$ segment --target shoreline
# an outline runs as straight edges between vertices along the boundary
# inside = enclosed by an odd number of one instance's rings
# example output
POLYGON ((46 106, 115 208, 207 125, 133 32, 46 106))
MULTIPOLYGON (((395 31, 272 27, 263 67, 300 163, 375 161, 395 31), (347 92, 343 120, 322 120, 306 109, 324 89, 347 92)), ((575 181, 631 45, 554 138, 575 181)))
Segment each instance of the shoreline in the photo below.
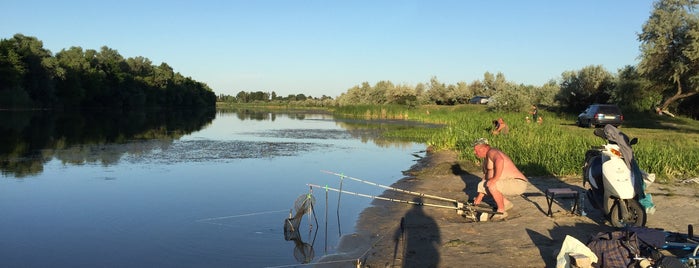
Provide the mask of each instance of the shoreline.
MULTIPOLYGON (((554 253, 560 248, 565 237, 569 235, 585 243, 591 234, 615 229, 604 222, 603 214, 585 205, 586 217, 569 213, 572 203, 566 200, 556 200, 551 207, 553 214, 550 218, 546 214, 548 206, 544 191, 549 188, 570 188, 577 191, 584 191, 581 178, 536 177, 530 179, 530 184, 523 195, 511 198, 515 206, 505 222, 473 222, 457 214, 456 210, 413 205, 379 200, 372 201, 371 206, 362 211, 357 221, 355 233, 344 235, 338 244, 337 252, 323 257, 313 266, 318 267, 457 267, 472 266, 495 267, 554 267, 556 262, 554 253)), ((404 172, 405 176, 390 187, 453 199, 466 201, 475 195, 475 188, 482 175, 475 163, 460 162, 455 151, 432 151, 428 149, 426 155, 404 172)), ((653 215, 649 215, 647 227, 664 229, 669 231, 686 232, 688 224, 699 225, 699 216, 681 211, 699 211, 699 186, 661 185, 656 183, 648 188, 659 210, 653 215)), ((454 205, 447 202, 407 195, 386 189, 380 196, 390 198, 443 205, 454 205)), ((493 204, 491 198, 483 201, 493 204)))

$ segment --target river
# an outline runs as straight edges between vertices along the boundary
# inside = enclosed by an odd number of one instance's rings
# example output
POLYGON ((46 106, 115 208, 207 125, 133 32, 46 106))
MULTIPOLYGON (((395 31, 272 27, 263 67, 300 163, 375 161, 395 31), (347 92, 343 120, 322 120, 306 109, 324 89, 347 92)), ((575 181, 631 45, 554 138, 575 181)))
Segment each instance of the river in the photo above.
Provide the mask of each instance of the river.
POLYGON ((338 176, 340 174, 388 186, 403 177, 402 171, 407 170, 423 152, 425 145, 411 142, 392 142, 380 139, 376 132, 392 123, 337 119, 321 113, 253 111, 249 110, 218 110, 214 111, 188 111, 109 113, 56 114, 44 112, 0 112, 0 263, 1 267, 283 267, 315 262, 324 255, 333 253, 341 236, 353 233, 358 214, 371 203, 369 198, 311 188, 308 183, 370 195, 379 195, 385 189, 338 176), (312 212, 303 217, 293 238, 285 237, 284 222, 298 208, 297 199, 314 199, 312 212))

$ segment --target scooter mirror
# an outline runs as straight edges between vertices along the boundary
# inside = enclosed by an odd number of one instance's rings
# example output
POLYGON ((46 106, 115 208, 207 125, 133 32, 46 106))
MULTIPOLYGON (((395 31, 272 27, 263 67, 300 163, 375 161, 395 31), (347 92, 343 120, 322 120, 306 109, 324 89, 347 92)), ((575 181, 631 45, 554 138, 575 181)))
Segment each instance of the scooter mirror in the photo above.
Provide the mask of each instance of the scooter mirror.
POLYGON ((604 139, 606 139, 606 137, 604 129, 600 128, 598 128, 593 131, 594 135, 600 137, 604 139))
POLYGON ((630 145, 634 145, 638 143, 638 139, 637 138, 633 138, 629 143, 630 145))

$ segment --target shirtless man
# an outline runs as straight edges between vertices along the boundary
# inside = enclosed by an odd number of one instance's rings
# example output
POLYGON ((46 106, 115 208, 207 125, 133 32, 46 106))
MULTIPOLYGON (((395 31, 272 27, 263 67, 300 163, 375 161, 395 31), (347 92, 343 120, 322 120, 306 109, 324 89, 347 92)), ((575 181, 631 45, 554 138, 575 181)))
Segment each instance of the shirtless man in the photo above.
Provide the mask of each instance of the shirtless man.
POLYGON ((482 138, 473 143, 474 151, 477 157, 483 159, 482 166, 484 177, 478 185, 478 196, 473 200, 474 205, 480 204, 485 195, 490 194, 496 203, 498 214, 494 215, 492 219, 505 219, 507 215, 506 211, 513 207, 513 204, 505 198, 505 195, 512 196, 522 194, 526 189, 528 182, 527 178, 521 172, 507 155, 498 149, 490 147, 487 140, 482 138))
POLYGON ((492 132, 493 135, 497 135, 501 133, 503 134, 507 134, 509 133, 509 129, 508 125, 504 122, 503 118, 499 118, 498 120, 494 120, 493 122, 494 126, 494 130, 492 132))

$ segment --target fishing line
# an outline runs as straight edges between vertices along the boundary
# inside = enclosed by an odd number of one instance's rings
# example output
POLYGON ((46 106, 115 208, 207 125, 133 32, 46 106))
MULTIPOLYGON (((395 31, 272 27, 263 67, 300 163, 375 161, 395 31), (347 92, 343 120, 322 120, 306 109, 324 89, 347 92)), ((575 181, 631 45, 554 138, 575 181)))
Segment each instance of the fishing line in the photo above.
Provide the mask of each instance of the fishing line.
MULTIPOLYGON (((421 193, 402 189, 397 188, 383 185, 376 183, 344 175, 329 171, 321 170, 321 172, 338 176, 354 180, 360 182, 391 190, 399 192, 417 196, 427 198, 440 200, 445 201, 457 203, 461 203, 454 199, 447 198, 438 196, 421 193)), ((339 189, 342 190, 342 188, 339 189)))
MULTIPOLYGON (((353 192, 332 188, 326 186, 326 189, 338 192, 339 193, 343 193, 370 198, 387 201, 403 203, 417 205, 433 207, 441 208, 445 208, 457 210, 460 207, 453 206, 449 206, 433 204, 411 201, 396 199, 389 198, 364 194, 353 192)), ((313 184, 307 184, 308 186, 321 188, 322 186, 317 185, 313 184)))
POLYGON ((196 222, 202 222, 218 220, 234 218, 252 216, 268 214, 284 212, 288 211, 285 209, 283 210, 266 211, 243 214, 227 216, 217 217, 208 218, 196 220, 196 222))

